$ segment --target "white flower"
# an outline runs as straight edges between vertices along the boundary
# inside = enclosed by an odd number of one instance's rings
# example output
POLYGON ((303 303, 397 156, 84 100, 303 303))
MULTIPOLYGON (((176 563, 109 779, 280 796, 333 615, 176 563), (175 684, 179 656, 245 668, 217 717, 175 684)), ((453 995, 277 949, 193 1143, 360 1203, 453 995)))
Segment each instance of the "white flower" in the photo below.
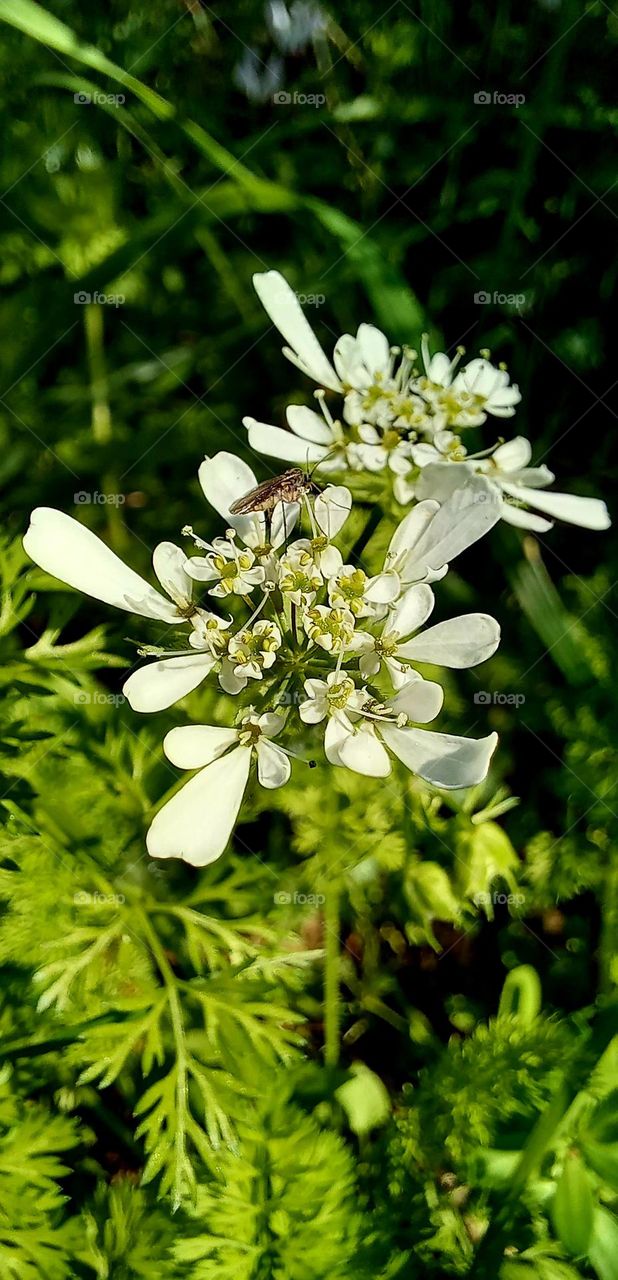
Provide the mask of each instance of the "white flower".
POLYGON ((334 366, 345 389, 366 392, 373 386, 378 387, 391 379, 393 357, 388 340, 384 334, 371 324, 359 324, 356 337, 346 334, 339 338, 334 349, 334 366))
POLYGON ((308 698, 299 705, 299 715, 305 724, 318 724, 324 719, 346 709, 350 712, 359 712, 367 698, 366 690, 357 690, 353 678, 340 671, 331 671, 327 676, 326 681, 316 678, 310 678, 304 682, 304 688, 308 698))
POLYGON ((500 499, 495 487, 482 476, 468 476, 466 485, 455 490, 442 505, 432 500, 420 501, 401 522, 391 540, 383 571, 396 574, 401 586, 423 581, 428 582, 439 580, 446 574, 450 561, 488 532, 499 519, 501 511, 500 499))
POLYGON ((440 686, 415 675, 404 684, 389 704, 376 703, 364 690, 358 691, 350 677, 333 671, 325 681, 306 681, 307 700, 298 710, 305 723, 317 723, 327 718, 324 740, 325 755, 330 763, 367 776, 386 777, 391 771, 390 751, 408 768, 433 786, 448 789, 457 789, 476 785, 486 777, 490 759, 498 740, 495 733, 481 740, 474 740, 417 728, 409 722, 424 724, 434 719, 441 707, 443 694, 440 686))
POLYGON ((55 509, 42 507, 34 510, 23 543, 26 553, 45 571, 71 587, 93 598, 135 614, 171 624, 185 622, 194 616, 197 607, 192 603, 192 584, 184 569, 186 557, 182 549, 169 542, 159 543, 153 554, 153 568, 161 585, 171 598, 166 598, 124 563, 93 533, 73 518, 55 509))
POLYGON ((280 558, 278 584, 283 596, 297 606, 306 606, 313 603, 317 593, 323 585, 323 578, 316 562, 310 540, 302 539, 290 545, 284 555, 280 558))
POLYGON ((284 785, 290 777, 290 763, 287 755, 272 740, 284 725, 283 717, 272 712, 259 716, 249 713, 236 728, 221 728, 205 725, 194 725, 170 730, 163 743, 167 758, 179 768, 200 770, 156 815, 148 831, 146 841, 149 854, 157 858, 178 857, 195 866, 204 866, 216 860, 224 852, 235 824, 248 780, 253 754, 257 757, 257 776, 261 786, 271 789, 284 785))
POLYGON ((453 380, 452 389, 461 406, 460 414, 451 419, 452 425, 479 425, 485 421, 487 414, 507 419, 515 414, 515 406, 522 400, 518 385, 509 386, 510 379, 507 371, 503 368, 496 368, 486 358, 478 357, 462 368, 453 380), (467 421, 458 421, 463 417, 467 421))
POLYGON ((304 467, 319 465, 322 472, 342 470, 347 464, 347 446, 341 424, 331 418, 326 407, 322 402, 323 416, 303 405, 290 405, 285 412, 290 431, 261 422, 250 416, 243 417, 243 425, 247 428, 250 447, 258 453, 292 462, 304 467))
POLYGON ((259 298, 271 320, 289 345, 283 348, 283 352, 299 369, 317 382, 319 386, 336 391, 342 391, 342 385, 321 347, 303 313, 297 298, 285 279, 278 271, 265 272, 253 275, 253 283, 259 298))
POLYGON ((349 609, 357 617, 382 617, 388 605, 396 599, 400 588, 397 577, 391 573, 384 573, 369 578, 363 570, 351 564, 342 564, 337 573, 331 576, 328 583, 329 602, 333 606, 349 609))
POLYGON ((400 724, 405 720, 426 723, 434 718, 440 708, 442 691, 439 687, 418 677, 404 685, 388 706, 377 705, 372 713, 371 703, 363 705, 361 716, 374 718, 354 720, 344 710, 329 719, 325 736, 325 751, 329 762, 369 776, 385 777, 391 772, 390 751, 409 769, 431 785, 445 789, 457 789, 476 785, 486 777, 491 757, 498 741, 496 733, 478 741, 400 724))
POLYGON ((421 633, 420 629, 432 612, 435 601, 431 588, 424 583, 408 588, 388 615, 380 635, 356 634, 355 641, 361 640, 359 668, 364 678, 369 679, 379 673, 383 663, 387 669, 394 687, 399 690, 415 673, 408 670, 411 662, 425 662, 453 669, 463 669, 478 665, 494 653, 500 641, 500 629, 498 623, 488 615, 478 613, 460 616, 438 624, 421 633))
POLYGON ((461 359, 461 351, 459 350, 454 358, 450 358, 446 353, 436 352, 432 357, 430 353, 428 335, 424 333, 421 339, 421 351, 426 379, 431 386, 427 386, 423 382, 423 393, 431 392, 432 388, 447 388, 451 385, 455 370, 461 359))
POLYGON ((410 443, 402 438, 400 433, 394 429, 381 432, 375 427, 364 424, 358 427, 359 443, 353 443, 348 446, 348 457, 350 465, 354 470, 367 470, 371 472, 381 472, 387 465, 394 474, 403 474, 409 469, 412 450, 410 443))
POLYGON ((240 548, 235 544, 235 536, 215 538, 211 544, 202 544, 209 550, 206 556, 191 557, 185 561, 185 568, 190 577, 203 582, 215 581, 215 586, 209 589, 209 594, 220 598, 232 594, 244 596, 250 594, 256 586, 264 583, 266 575, 265 566, 257 564, 255 555, 249 546, 240 548))
POLYGON ((246 627, 229 639, 225 675, 222 672, 219 679, 224 690, 231 693, 236 693, 246 686, 248 679, 261 679, 264 671, 269 670, 274 664, 282 642, 281 631, 276 623, 262 618, 252 626, 246 627))
POLYGON ((308 637, 312 642, 326 651, 334 654, 338 654, 348 649, 354 632, 355 619, 352 612, 345 608, 333 608, 323 605, 316 605, 304 611, 303 618, 303 626, 308 637))
POLYGON ((605 504, 602 500, 560 493, 546 493, 542 490, 553 482, 555 476, 546 466, 530 467, 531 443, 521 436, 497 447, 490 459, 468 459, 464 462, 433 464, 423 469, 416 485, 416 494, 422 498, 432 497, 444 503, 459 489, 468 483, 473 472, 481 472, 501 495, 500 514, 502 519, 511 524, 541 533, 552 528, 552 522, 524 509, 519 503, 532 506, 549 515, 591 530, 605 530, 612 524, 605 504))
POLYGON ((152 713, 168 708, 194 690, 217 666, 226 646, 225 632, 231 625, 231 619, 224 619, 201 609, 191 620, 194 628, 189 637, 189 643, 196 652, 165 656, 133 673, 123 685, 123 694, 128 700, 133 710, 144 713, 152 713))
MULTIPOLYGON (((605 530, 611 523, 606 505, 602 500, 566 494, 538 492, 554 482, 555 476, 546 466, 530 467, 531 451, 530 441, 522 437, 517 438, 499 446, 490 458, 481 463, 482 469, 488 477, 496 482, 507 497, 529 505, 552 516, 591 530, 605 530)), ((503 505, 502 518, 509 523, 543 532, 550 528, 552 523, 522 509, 507 500, 503 505)))

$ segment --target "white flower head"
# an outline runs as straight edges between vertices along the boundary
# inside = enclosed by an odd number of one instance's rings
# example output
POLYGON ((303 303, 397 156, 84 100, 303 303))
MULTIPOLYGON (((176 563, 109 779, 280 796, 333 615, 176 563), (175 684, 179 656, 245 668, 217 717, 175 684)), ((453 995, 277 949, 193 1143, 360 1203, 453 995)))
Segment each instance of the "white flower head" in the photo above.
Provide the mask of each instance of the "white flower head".
POLYGON ((351 611, 355 618, 370 617, 380 617, 385 614, 388 606, 395 600, 400 588, 397 577, 391 573, 384 573, 370 578, 360 567, 349 564, 342 564, 336 574, 330 577, 328 584, 328 592, 330 604, 335 607, 342 607, 351 611))
POLYGON ((460 413, 454 418, 452 425, 479 425, 484 422, 488 414, 502 418, 508 418, 514 415, 516 406, 521 400, 519 389, 516 384, 510 385, 509 374, 503 366, 496 368, 487 358, 479 357, 474 359, 459 371, 452 383, 452 391, 462 407, 460 413), (458 423, 457 416, 467 420, 458 423))
POLYGON ((193 725, 171 730, 163 742, 167 759, 180 768, 200 771, 159 810, 149 829, 146 840, 148 851, 155 858, 177 857, 195 866, 205 866, 220 857, 225 850, 236 822, 249 777, 252 759, 256 757, 258 782, 268 790, 284 785, 290 777, 290 762, 286 753, 272 741, 284 726, 284 717, 273 712, 258 716, 250 710, 235 728, 222 728, 206 725, 193 725))
POLYGON ((348 608, 334 608, 323 605, 314 605, 303 612, 303 625, 308 638, 316 645, 330 653, 339 654, 349 648, 354 632, 355 620, 354 615, 348 608))
POLYGON ((464 462, 431 464, 423 469, 416 483, 416 495, 422 499, 431 498, 444 503, 467 484, 474 473, 480 473, 493 485, 500 499, 500 517, 508 523, 539 533, 549 531, 553 522, 525 508, 530 506, 548 515, 591 530, 605 530, 612 524, 605 504, 602 500, 560 493, 546 493, 545 489, 554 481, 554 474, 545 466, 530 467, 531 446, 529 441, 521 436, 499 446, 490 457, 479 459, 468 458, 464 462))
POLYGON ((226 652, 218 669, 218 677, 221 688, 229 694, 236 695, 245 689, 250 679, 262 679, 264 672, 270 670, 275 663, 282 643, 282 635, 277 623, 268 619, 254 620, 266 600, 265 596, 262 603, 254 613, 248 623, 235 635, 229 638, 226 652))
POLYGON ((264 583, 266 576, 264 565, 257 562, 255 554, 249 546, 238 547, 233 536, 215 538, 211 544, 205 544, 208 548, 207 555, 190 557, 185 562, 186 573, 197 581, 216 583, 209 590, 209 594, 215 597, 223 598, 231 594, 243 596, 249 595, 255 587, 264 583))
POLYGON ((363 639, 358 648, 360 653, 359 668, 365 680, 376 676, 384 665, 388 672, 395 689, 401 689, 415 674, 412 663, 423 662, 453 669, 463 669, 475 666, 489 658, 497 649, 500 638, 499 624, 488 615, 478 613, 460 616, 438 624, 425 631, 421 630, 431 613, 435 604, 433 592, 427 584, 418 584, 411 587, 402 595, 388 615, 379 635, 356 634, 355 641, 363 639))

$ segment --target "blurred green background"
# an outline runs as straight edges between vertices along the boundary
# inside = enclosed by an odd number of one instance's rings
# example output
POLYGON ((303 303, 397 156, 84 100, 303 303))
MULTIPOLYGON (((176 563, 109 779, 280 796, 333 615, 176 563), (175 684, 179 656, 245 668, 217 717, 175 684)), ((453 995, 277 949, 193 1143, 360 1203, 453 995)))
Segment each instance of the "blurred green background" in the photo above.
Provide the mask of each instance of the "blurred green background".
MULTIPOLYGON (((250 456, 241 422, 244 414, 280 424, 289 401, 311 403, 311 386, 280 354, 281 342, 252 292, 251 273, 276 267, 307 300, 307 313, 328 350, 338 335, 373 320, 395 341, 417 345, 424 330, 451 352, 462 343, 471 355, 486 347, 507 366, 523 397, 510 433, 530 436, 534 459, 555 469, 558 489, 612 499, 615 491, 617 401, 612 317, 616 275, 615 70, 618 16, 608 4, 559 0, 467 5, 344 0, 335 8, 169 0, 56 1, 48 11, 24 0, 0 0, 2 129, 0 140, 0 477, 3 540, 20 538, 33 505, 53 504, 85 521, 143 572, 158 538, 174 539, 188 522, 207 535, 216 528, 196 482, 200 459, 222 448, 242 453, 264 479, 272 464, 250 456), (92 500, 92 495, 121 494, 120 504, 92 500)), ((613 856, 617 810, 615 650, 618 562, 615 536, 558 526, 540 542, 505 527, 463 557, 440 593, 440 610, 483 608, 501 620, 504 642, 483 677, 464 675, 450 691, 448 729, 501 733, 496 772, 522 803, 504 818, 529 896, 521 919, 502 906, 471 938, 451 920, 437 930, 447 954, 437 967, 431 946, 413 946, 381 980, 378 964, 362 978, 379 996, 419 1007, 441 1040, 494 1013, 506 971, 526 962, 540 970, 547 1013, 590 1012, 614 985, 618 884, 613 856), (474 705, 480 677, 489 689, 524 695, 522 707, 474 705)), ((49 600, 44 596, 11 635, 3 675, 7 701, 4 769, 12 791, 20 752, 44 733, 40 699, 29 712, 19 698, 28 681, 16 655, 44 630, 49 600)), ((127 625, 96 602, 56 601, 65 645, 105 622, 91 667, 106 667, 97 653, 126 654, 127 625)), ((418 1063, 396 1040, 394 1029, 364 1011, 363 1058, 397 1090, 418 1063)), ((289 823, 304 854, 302 795, 284 817, 256 816, 246 841, 285 863, 289 823)), ((95 737, 107 761, 117 716, 113 706, 99 714, 95 737)), ((398 915, 397 892, 375 907, 376 929, 398 915)), ((141 730, 154 749, 173 712, 141 730)), ((100 678, 111 692, 120 689, 123 672, 108 664, 100 678)), ((20 567, 18 551, 4 565, 8 586, 20 567)), ((32 813, 29 784, 21 778, 16 793, 32 813)), ((61 819, 58 803, 43 828, 54 833, 61 819)), ((364 931, 351 911, 346 922, 351 939, 364 931)), ((2 620, 9 626, 18 592, 9 598, 2 620)), ((153 801, 168 783, 162 776, 149 789, 153 801)), ((448 866, 448 854, 429 845, 430 855, 448 866)), ((488 422, 478 446, 496 438, 488 422)), ((433 914, 417 904, 417 924, 433 914)))

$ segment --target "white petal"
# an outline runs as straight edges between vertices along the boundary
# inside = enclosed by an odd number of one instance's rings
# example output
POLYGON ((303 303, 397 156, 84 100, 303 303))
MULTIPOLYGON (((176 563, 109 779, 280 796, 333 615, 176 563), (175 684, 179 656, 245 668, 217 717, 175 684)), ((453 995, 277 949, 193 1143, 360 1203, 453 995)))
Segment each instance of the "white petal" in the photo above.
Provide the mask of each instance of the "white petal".
POLYGON ((384 747, 377 737, 372 726, 363 725, 352 734, 345 737, 338 751, 338 760, 340 764, 355 772, 371 777, 387 777, 391 771, 391 766, 388 754, 384 747))
POLYGON ((227 756, 216 760, 193 777, 155 816, 146 837, 147 849, 151 856, 159 858, 178 857, 195 866, 205 866, 220 857, 228 843, 236 821, 248 779, 251 757, 251 749, 239 746, 227 756))
POLYGON ((217 759, 230 747, 238 742, 238 729, 194 724, 171 729, 165 737, 163 743, 164 752, 171 763, 182 769, 203 768, 217 759))
POLYGON ((163 588, 173 601, 181 608, 186 608, 192 601, 192 583, 185 570, 185 565, 187 558, 186 551, 170 542, 161 542, 155 548, 153 554, 153 568, 157 578, 163 588))
POLYGON ((271 522, 270 541, 273 548, 277 549, 289 538, 297 523, 300 515, 300 504, 296 502, 278 502, 273 510, 271 522))
POLYGON ((287 422, 292 432, 303 439, 329 448, 333 442, 333 434, 332 430, 322 415, 303 405, 289 405, 286 411, 287 422))
POLYGON ((320 529, 330 540, 337 536, 347 519, 352 507, 352 495, 347 487, 329 485, 315 498, 314 511, 316 521, 320 529))
POLYGON ((116 556, 114 552, 92 532, 68 515, 52 508, 40 507, 32 512, 30 526, 23 540, 24 550, 45 571, 71 587, 93 598, 135 614, 167 622, 178 622, 179 616, 175 606, 116 556))
POLYGON ((424 501, 417 504, 399 524, 390 542, 387 559, 394 558, 404 551, 415 545, 432 520, 439 509, 439 501, 424 501))
POLYGON ((257 741, 257 770, 259 783, 266 789, 275 789, 285 785, 289 779, 291 770, 290 759, 278 746, 266 738, 262 738, 257 741))
POLYGON ((361 443, 359 444, 350 444, 349 449, 350 453, 360 465, 359 469, 365 469, 374 473, 378 473, 386 467, 388 460, 387 452, 379 446, 361 443))
POLYGON ((390 349, 388 340, 382 332, 371 324, 361 323, 358 328, 357 335, 357 341, 364 363, 371 374, 378 372, 387 373, 390 368, 390 349))
POLYGON ((251 417, 245 417, 242 422, 248 430, 250 447, 259 453, 297 463, 303 466, 319 463, 328 453, 326 446, 312 443, 280 428, 260 422, 251 417))
POLYGON ((446 387, 450 385, 452 374, 452 362, 447 354, 441 352, 437 352, 431 357, 427 370, 427 375, 430 380, 442 386, 446 387))
POLYGON ((388 625, 388 630, 393 630, 403 637, 408 636, 424 624, 434 608, 435 600, 432 590, 427 584, 417 584, 408 589, 401 597, 389 618, 388 625))
POLYGON ((525 438, 520 436, 499 446, 492 455, 493 460, 500 470, 507 472, 514 471, 527 467, 532 455, 531 443, 525 438))
POLYGON ((413 721, 420 723, 429 723, 438 715, 442 707, 444 698, 444 692, 441 686, 435 682, 428 681, 420 677, 411 679, 409 675, 403 678, 407 680, 398 691, 390 704, 396 712, 404 712, 413 721))
POLYGON ((133 673, 124 683, 123 692, 133 710, 144 713, 152 713, 168 708, 195 689, 210 672, 215 664, 215 660, 210 653, 201 653, 171 658, 153 662, 133 673))
POLYGON ((501 519, 513 526, 540 533, 546 532, 553 528, 553 523, 523 508, 504 501, 501 510, 501 519))
POLYGON ((336 342, 333 355, 334 366, 340 379, 346 386, 361 390, 367 387, 369 379, 368 372, 364 366, 360 349, 356 340, 351 334, 344 334, 336 342))
POLYGON ((560 493, 547 493, 517 485, 503 484, 505 491, 535 507, 546 514, 587 529, 601 531, 610 527, 611 521, 606 505, 602 500, 560 493))
POLYGON ((306 371, 322 386, 338 391, 342 389, 338 379, 306 319, 296 296, 285 279, 278 271, 254 274, 253 283, 259 298, 273 323, 299 358, 306 371))
POLYGON ((324 740, 324 748, 327 760, 334 765, 339 765, 341 762, 339 757, 342 746, 353 733, 353 726, 343 711, 338 714, 330 717, 327 723, 324 740))
POLYGON ((278 735, 285 726, 285 715, 279 712, 265 712, 258 717, 258 724, 262 734, 271 739, 278 735))
POLYGON ((451 562, 454 558, 488 532, 501 516, 501 497, 496 485, 490 484, 483 476, 472 476, 462 488, 455 491, 441 507, 411 552, 405 563, 405 577, 409 580, 422 576, 421 570, 425 568, 437 570, 451 562))
POLYGON ((334 577, 340 571, 343 566, 343 558, 340 551, 335 546, 329 546, 319 553, 319 564, 320 570, 326 578, 334 577))
POLYGON ((491 656, 497 649, 500 639, 500 627, 496 620, 486 614, 474 613, 453 618, 440 623, 421 633, 405 643, 398 646, 397 654, 415 661, 426 662, 454 669, 465 669, 479 664, 491 656))
POLYGON ((438 503, 443 503, 457 490, 461 489, 475 473, 476 469, 473 462, 460 461, 462 462, 434 462, 422 466, 421 473, 416 483, 416 493, 419 500, 435 499, 438 503))
POLYGON ((544 488, 554 483, 556 477, 544 463, 537 467, 527 467, 520 470, 515 474, 503 476, 504 480, 534 488, 544 488))
POLYGON ((211 458, 206 458, 199 468, 198 476, 206 499, 228 525, 236 529, 242 540, 252 546, 263 543, 264 517, 259 515, 240 516, 231 516, 229 508, 239 499, 256 486, 257 482, 254 472, 242 459, 231 453, 222 451, 211 458))
POLYGON ((476 740, 414 728, 402 729, 385 726, 381 729, 384 741, 405 766, 434 786, 446 789, 456 789, 477 785, 486 777, 491 757, 498 741, 497 734, 493 733, 484 739, 476 740))
POLYGON ((388 605, 393 603, 397 598, 400 592, 400 583, 398 575, 391 571, 386 571, 368 580, 365 588, 364 597, 368 603, 380 605, 388 605))

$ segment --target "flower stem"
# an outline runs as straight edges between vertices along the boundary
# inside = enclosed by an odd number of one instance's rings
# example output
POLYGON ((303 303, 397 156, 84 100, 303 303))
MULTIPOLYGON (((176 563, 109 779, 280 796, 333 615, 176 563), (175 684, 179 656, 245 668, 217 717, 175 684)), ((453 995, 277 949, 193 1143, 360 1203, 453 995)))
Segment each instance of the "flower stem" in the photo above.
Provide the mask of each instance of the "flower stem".
POLYGON ((352 562, 358 561, 381 521, 383 513, 380 505, 377 503, 370 508, 368 518, 362 531, 354 544, 350 550, 348 558, 352 562))
POLYGON ((328 1067, 334 1067, 338 1064, 340 1044, 340 941, 339 937, 340 927, 339 905, 340 887, 338 880, 328 881, 325 891, 324 923, 325 937, 324 1006, 325 1053, 325 1062, 328 1067))

